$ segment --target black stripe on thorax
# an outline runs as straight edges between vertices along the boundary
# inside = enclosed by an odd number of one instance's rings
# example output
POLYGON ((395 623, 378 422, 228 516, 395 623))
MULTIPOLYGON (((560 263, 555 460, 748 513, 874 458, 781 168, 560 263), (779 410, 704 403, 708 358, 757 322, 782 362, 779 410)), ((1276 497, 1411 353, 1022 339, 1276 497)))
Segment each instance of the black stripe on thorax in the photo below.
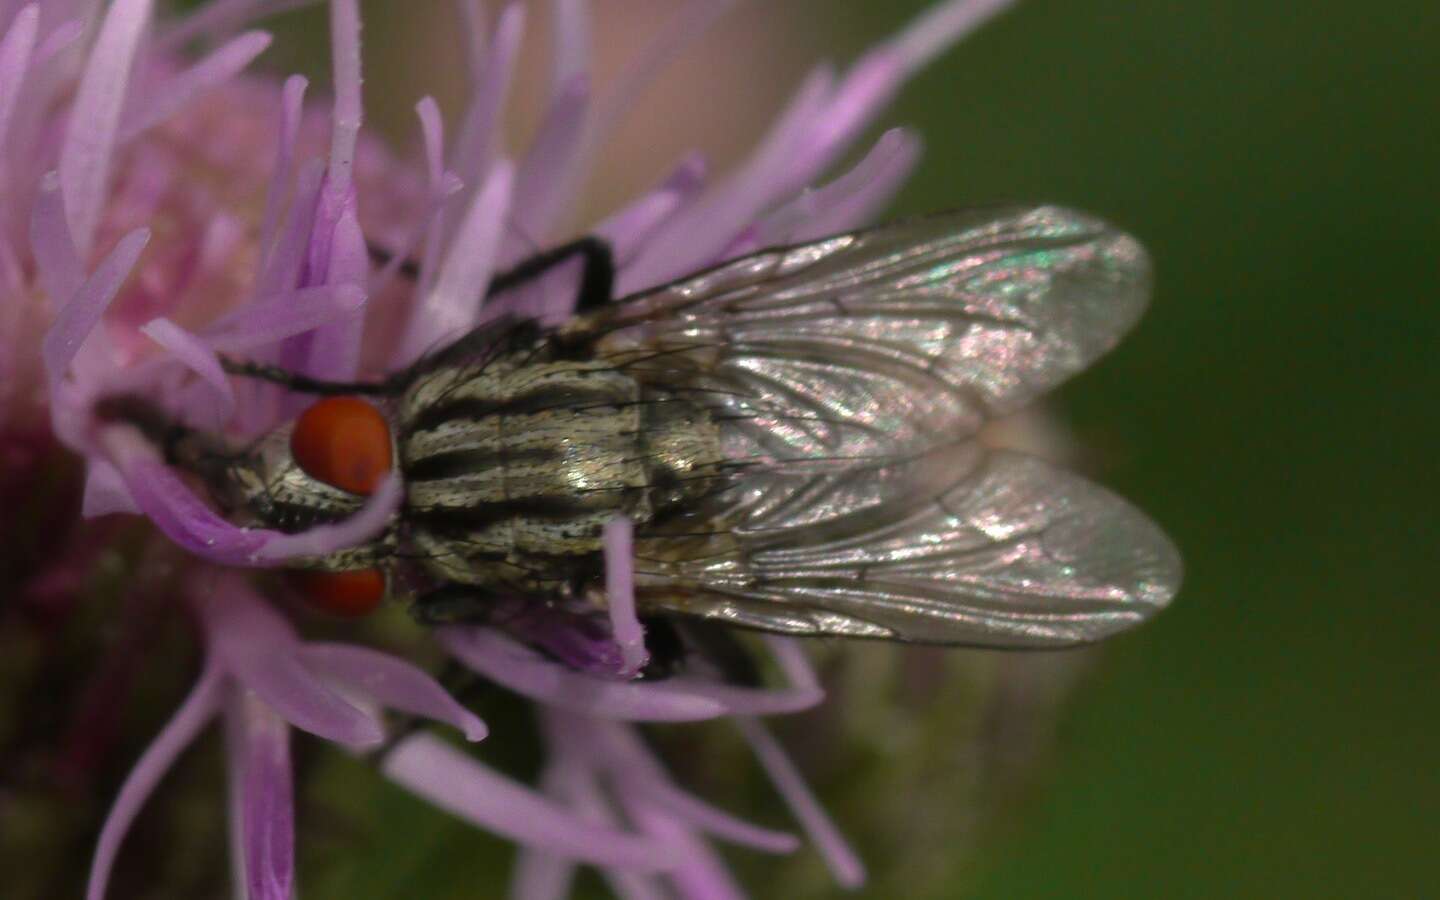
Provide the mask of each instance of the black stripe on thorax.
POLYGON ((417 482, 433 481, 479 474, 493 473, 495 477, 502 477, 499 471, 510 465, 555 462, 561 458, 558 447, 535 447, 515 449, 503 447, 496 449, 463 449, 435 453, 415 461, 406 466, 404 474, 407 480, 417 482))
MULTIPOLYGON (((454 420, 477 421, 496 416, 516 416, 570 408, 590 408, 622 404, 632 399, 629 395, 616 390, 616 385, 594 386, 579 384, 545 384, 508 398, 489 398, 467 397, 447 402, 443 399, 423 411, 408 424, 406 432, 413 433, 432 429, 454 420)), ((576 376, 583 377, 583 371, 576 376)))
POLYGON ((525 519, 560 523, 572 519, 591 516, 598 510, 572 498, 542 495, 460 507, 436 507, 414 508, 407 510, 407 518, 415 524, 440 534, 449 534, 476 531, 506 519, 525 519))

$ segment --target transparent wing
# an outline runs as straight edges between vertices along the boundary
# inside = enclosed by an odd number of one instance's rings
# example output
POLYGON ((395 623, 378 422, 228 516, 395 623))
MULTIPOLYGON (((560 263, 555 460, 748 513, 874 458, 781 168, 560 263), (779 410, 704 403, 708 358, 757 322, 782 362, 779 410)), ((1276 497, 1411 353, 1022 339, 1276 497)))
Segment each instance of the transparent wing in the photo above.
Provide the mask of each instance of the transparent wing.
POLYGON ((706 391, 723 425, 727 456, 781 464, 903 456, 948 444, 974 433, 984 418, 1015 409, 1085 367, 1115 344, 1140 315, 1148 296, 1149 264, 1137 242, 1091 216, 1055 207, 968 210, 912 220, 795 247, 765 251, 621 302, 573 323, 571 333, 601 332, 600 353, 632 358, 635 369, 659 385, 687 384, 706 391))
POLYGON ((641 605, 770 631, 988 647, 1047 648, 1095 641, 1141 622, 1165 606, 1178 588, 1182 567, 1173 545, 1145 516, 1105 489, 1018 453, 982 450, 974 444, 914 461, 810 475, 772 471, 748 476, 740 490, 732 533, 695 545, 679 559, 675 542, 641 543, 638 563, 641 605))

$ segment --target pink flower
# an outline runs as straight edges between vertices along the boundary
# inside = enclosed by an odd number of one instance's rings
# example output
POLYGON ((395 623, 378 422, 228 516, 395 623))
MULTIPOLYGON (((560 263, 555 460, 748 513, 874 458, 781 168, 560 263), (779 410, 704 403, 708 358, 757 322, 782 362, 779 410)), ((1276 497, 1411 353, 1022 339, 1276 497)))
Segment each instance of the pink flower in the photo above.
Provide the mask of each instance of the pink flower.
MULTIPOLYGON (((527 10, 511 2, 488 29, 471 20, 471 91, 463 118, 446 133, 437 105, 428 97, 416 104, 425 157, 415 170, 363 135, 357 0, 330 3, 335 92, 330 114, 306 102, 306 81, 241 74, 271 41, 265 32, 237 30, 265 13, 297 4, 277 0, 216 0, 178 21, 156 21, 152 0, 66 1, 0 9, 0 151, 0 431, 40 427, 86 461, 84 514, 142 513, 191 558, 180 585, 206 639, 206 665, 191 693, 127 778, 100 836, 88 896, 103 897, 111 864, 140 805, 181 751, 207 723, 223 716, 228 739, 236 882, 252 898, 293 895, 292 726, 360 753, 385 741, 379 706, 448 723, 478 741, 486 727, 413 664, 360 646, 307 642, 241 572, 354 545, 380 532, 401 499, 392 478, 349 520, 296 534, 237 527, 212 510, 135 430, 94 415, 95 400, 118 391, 143 395, 183 424, 245 440, 294 417, 296 401, 273 386, 228 379, 218 357, 227 352, 330 380, 396 368, 502 310, 558 324, 572 313, 576 274, 565 269, 483 305, 491 275, 554 240, 627 100, 715 16, 715 3, 686 3, 612 94, 599 96, 570 61, 586 59, 588 3, 556 3, 557 71, 543 125, 523 157, 504 159, 497 137, 527 10), (215 49, 188 63, 178 49, 197 40, 215 49), (413 286, 398 276, 404 258, 420 260, 413 286), (369 247, 386 247, 393 262, 375 269, 369 247)), ((440 646, 474 672, 536 701, 551 755, 538 789, 518 784, 427 733, 403 735, 378 758, 384 774, 451 813, 514 838, 524 847, 517 897, 560 896, 576 864, 596 864, 622 896, 732 897, 742 893, 709 844, 711 837, 777 853, 796 849, 795 838, 736 820, 674 784, 628 723, 732 717, 842 884, 860 884, 864 870, 756 718, 818 704, 823 690, 791 641, 766 642, 789 683, 781 689, 748 689, 692 674, 657 682, 634 681, 647 656, 632 597, 628 522, 615 521, 606 534, 612 621, 600 632, 534 618, 507 633, 476 625, 438 630, 440 646)), ((1009 0, 949 0, 842 71, 817 66, 749 157, 727 177, 711 179, 699 154, 684 158, 650 190, 587 228, 614 247, 621 295, 765 246, 805 240, 863 225, 888 202, 918 160, 919 139, 903 128, 885 132, 851 169, 822 182, 909 75, 1006 5, 1009 0)))

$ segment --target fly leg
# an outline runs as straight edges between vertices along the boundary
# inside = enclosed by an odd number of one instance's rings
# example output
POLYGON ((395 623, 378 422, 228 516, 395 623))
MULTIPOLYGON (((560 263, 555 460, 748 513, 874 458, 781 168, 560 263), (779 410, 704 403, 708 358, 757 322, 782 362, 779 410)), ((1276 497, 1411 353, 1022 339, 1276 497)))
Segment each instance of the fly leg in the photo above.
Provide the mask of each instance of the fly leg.
POLYGON ((354 395, 387 396, 397 394, 401 388, 392 380, 361 382, 339 382, 316 379, 272 365, 242 360, 237 360, 221 356, 220 361, 223 369, 231 374, 263 380, 279 385, 295 392, 327 396, 354 395))
MULTIPOLYGON (((587 235, 532 255, 493 277, 487 290, 487 298, 525 284, 547 273, 562 264, 578 257, 581 261, 582 267, 577 297, 577 311, 588 311, 612 301, 615 276, 613 251, 608 243, 595 235, 587 235)), ((383 266, 394 258, 387 250, 372 244, 368 248, 371 259, 383 266)), ((412 280, 418 276, 418 263, 407 259, 400 264, 399 272, 412 280)))
POLYGON ((94 413, 101 421, 123 423, 133 426, 160 451, 167 464, 195 473, 211 483, 216 483, 236 460, 237 454, 219 439, 181 423, 148 398, 130 394, 104 396, 95 403, 94 413))

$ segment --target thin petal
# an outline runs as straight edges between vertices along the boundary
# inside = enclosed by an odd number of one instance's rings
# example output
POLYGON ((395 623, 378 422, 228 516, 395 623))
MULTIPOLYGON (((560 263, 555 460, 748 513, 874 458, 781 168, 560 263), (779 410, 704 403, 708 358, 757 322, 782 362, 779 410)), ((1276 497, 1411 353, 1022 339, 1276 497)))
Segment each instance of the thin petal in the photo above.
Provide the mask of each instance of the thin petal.
POLYGON ((588 79, 591 66, 591 0, 552 0, 553 37, 551 86, 552 94, 551 102, 556 103, 568 86, 578 79, 588 79))
POLYGON ((257 300, 214 323, 204 334, 205 342, 217 350, 248 351, 266 347, 362 310, 366 298, 362 289, 352 285, 324 285, 319 287, 305 288, 257 300))
POLYGON ((827 66, 819 66, 806 78, 786 108, 739 170, 674 219, 663 234, 645 248, 626 275, 641 287, 660 283, 718 260, 720 252, 733 241, 736 235, 778 198, 781 184, 787 181, 797 155, 822 113, 833 90, 834 72, 827 66))
POLYGON ((462 662, 487 678, 530 698, 599 717, 638 721, 688 721, 711 718, 724 714, 726 708, 718 701, 660 684, 615 681, 582 674, 550 661, 496 632, 481 628, 448 627, 437 630, 437 638, 446 649, 462 662))
POLYGON ((650 659, 644 640, 644 629, 636 614, 634 587, 633 524, 627 517, 619 517, 607 523, 604 529, 604 550, 607 605, 614 639, 620 650, 623 666, 618 675, 626 679, 636 677, 650 659))
POLYGON ((31 245, 41 286, 56 306, 71 300, 84 283, 86 274, 64 213, 64 202, 58 173, 51 172, 42 176, 33 207, 30 226, 31 245))
POLYGON ((152 320, 141 327, 141 331, 172 354, 213 389, 213 395, 219 406, 211 406, 214 417, 214 425, 217 430, 229 421, 236 408, 235 395, 215 353, 198 338, 164 317, 152 320))
POLYGON ((377 536, 388 527, 404 496, 403 483, 396 474, 391 473, 384 479, 359 512, 338 523, 318 526, 297 534, 272 533, 255 558, 256 565, 277 564, 300 556, 320 556, 363 543, 377 536))
POLYGON ((389 476, 361 510, 341 523, 325 525, 297 534, 235 526, 217 515, 167 466, 160 461, 154 447, 129 426, 107 427, 99 434, 100 443, 122 475, 127 489, 141 510, 173 541, 196 556, 230 566, 277 566, 296 556, 321 555, 366 541, 385 529, 403 494, 397 478, 389 476))
POLYGON ((11 117, 28 69, 37 34, 39 14, 38 6, 32 3, 22 8, 14 17, 0 44, 0 147, 4 146, 11 117))
POLYGON ((470 741, 482 741, 487 735, 487 727, 478 717, 463 707, 430 676, 414 665, 379 651, 355 645, 332 643, 309 643, 300 650, 301 660, 313 670, 342 682, 390 708, 448 723, 462 731, 470 741))
POLYGON ((202 94, 227 82, 246 68, 271 43, 271 35, 260 31, 251 31, 235 38, 183 72, 166 79, 161 90, 152 95, 137 99, 126 112, 120 130, 119 143, 125 143, 173 116, 202 94))
POLYGON ((771 853, 790 853, 799 847, 799 841, 794 835, 761 827, 744 821, 676 786, 660 762, 640 738, 633 727, 620 723, 591 721, 592 733, 577 740, 600 753, 609 769, 623 786, 621 790, 642 795, 687 824, 725 840, 771 853))
POLYGON ((768 216, 759 226, 756 241, 762 247, 806 242, 857 228, 868 222, 894 195, 913 170, 920 153, 919 139, 911 132, 900 128, 888 130, 854 167, 822 187, 806 192, 768 216))
POLYGON ((82 503, 82 517, 92 518, 114 513, 140 513, 139 509, 130 495, 118 470, 111 464, 103 460, 93 458, 87 461, 86 481, 82 503))
POLYGON ((483 68, 472 87, 470 101, 450 152, 450 166, 471 190, 482 184, 481 174, 491 170, 499 143, 503 110, 508 96, 525 23, 525 5, 519 1, 507 4, 500 14, 484 60, 483 68))
POLYGON ((662 846, 633 834, 584 821, 524 786, 492 770, 434 736, 420 732, 404 740, 385 759, 381 768, 388 777, 439 807, 488 830, 509 836, 517 842, 598 866, 655 871, 671 864, 662 846))
POLYGON ((792 761, 772 735, 756 719, 737 717, 734 721, 772 781, 808 834, 841 886, 852 889, 857 888, 864 883, 866 876, 863 864, 808 787, 792 761))
POLYGON ((67 217, 81 259, 89 255, 108 190, 113 153, 134 60, 152 15, 153 0, 116 0, 109 7, 77 90, 59 159, 59 169, 67 217))
POLYGON ((248 897, 252 900, 291 900, 294 881, 294 790, 289 744, 290 729, 287 722, 251 691, 236 691, 227 718, 227 731, 231 732, 229 764, 236 769, 231 782, 238 784, 243 868, 248 897))
POLYGON ((42 355, 53 395, 82 344, 99 322, 104 312, 135 265, 150 236, 149 229, 140 228, 127 234, 101 263, 94 273, 64 305, 42 341, 42 355))
MULTIPOLYGON (((575 196, 582 150, 582 135, 586 125, 590 96, 588 78, 577 77, 560 90, 517 172, 514 190, 515 229, 529 242, 545 243, 557 222, 566 212, 566 203, 575 196)), ((530 246, 524 241, 516 241, 520 246, 530 246)))
POLYGON ((330 0, 331 51, 335 99, 327 188, 336 200, 349 195, 352 190, 352 172, 356 144, 363 114, 361 93, 360 20, 357 0, 330 0))
POLYGON ((467 211, 458 233, 441 268, 435 285, 413 312, 408 331, 397 356, 397 363, 407 363, 469 329, 475 323, 492 272, 510 205, 514 168, 503 159, 497 164, 467 211))
POLYGON ((163 28, 154 42, 155 49, 167 53, 177 52, 194 39, 205 38, 214 41, 248 24, 273 15, 319 2, 319 0, 215 0, 196 8, 193 12, 163 28))
POLYGON ((353 746, 376 745, 383 740, 383 727, 374 717, 352 705, 322 683, 300 660, 300 644, 291 627, 242 577, 227 574, 217 577, 210 586, 197 579, 189 591, 192 601, 200 614, 215 654, 239 683, 252 690, 290 724, 330 740, 353 746))
MULTIPOLYGON (((281 106, 275 158, 268 187, 260 232, 260 248, 267 262, 273 252, 279 217, 293 174, 294 154, 308 81, 303 76, 293 75, 285 80, 281 95, 281 106)), ((269 265, 261 265, 263 272, 269 265)))
POLYGON ((144 802, 179 755, 193 740, 219 709, 222 683, 220 668, 208 661, 198 681, 174 715, 141 756, 126 778, 103 824, 92 863, 86 893, 87 900, 103 900, 111 870, 120 845, 144 802))
POLYGON ((703 154, 693 153, 686 156, 669 175, 656 188, 614 213, 595 227, 593 231, 610 245, 616 263, 622 270, 619 274, 621 283, 616 288, 617 296, 624 296, 626 291, 623 285, 627 273, 623 270, 644 245, 666 222, 674 213, 697 196, 705 178, 706 162, 703 154))

